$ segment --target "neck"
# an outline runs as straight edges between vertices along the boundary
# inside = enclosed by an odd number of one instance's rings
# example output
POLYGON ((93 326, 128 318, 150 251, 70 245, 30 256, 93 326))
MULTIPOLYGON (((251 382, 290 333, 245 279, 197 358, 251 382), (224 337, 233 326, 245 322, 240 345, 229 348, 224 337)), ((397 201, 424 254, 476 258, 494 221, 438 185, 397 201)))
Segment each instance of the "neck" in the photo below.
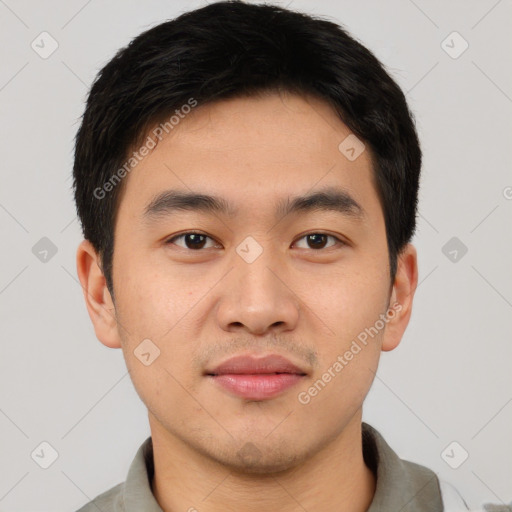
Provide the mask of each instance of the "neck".
POLYGON ((285 471, 265 475, 244 473, 232 470, 201 454, 153 422, 151 426, 155 470, 152 487, 155 498, 164 512, 188 511, 215 512, 259 512, 263 509, 289 512, 301 509, 310 512, 318 512, 330 509, 342 510, 346 512, 364 512, 368 510, 374 496, 376 484, 375 476, 365 464, 362 451, 361 418, 360 414, 355 416, 339 436, 301 464, 285 471))

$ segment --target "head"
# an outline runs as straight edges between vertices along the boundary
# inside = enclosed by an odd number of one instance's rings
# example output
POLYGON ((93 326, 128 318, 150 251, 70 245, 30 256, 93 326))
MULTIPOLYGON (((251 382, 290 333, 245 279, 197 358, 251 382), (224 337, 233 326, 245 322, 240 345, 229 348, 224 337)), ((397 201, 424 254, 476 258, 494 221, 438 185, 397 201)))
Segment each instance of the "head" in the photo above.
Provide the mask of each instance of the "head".
POLYGON ((151 424, 218 462, 258 472, 294 466, 337 437, 358 414, 373 379, 381 351, 396 348, 409 321, 417 279, 416 254, 410 242, 415 230, 421 154, 412 116, 401 90, 371 53, 335 23, 270 5, 218 1, 143 32, 104 66, 93 84, 76 141, 74 172, 75 197, 85 239, 77 253, 78 272, 96 335, 105 346, 122 348, 134 385, 149 412, 151 424), (234 354, 283 354, 303 371, 298 383, 271 399, 239 398, 211 381, 213 368, 234 354), (240 450, 249 442, 258 447, 257 461, 241 457, 240 450), (283 411, 294 411, 283 426, 268 435, 284 416, 283 411), (143 364, 140 352, 151 354, 143 364))

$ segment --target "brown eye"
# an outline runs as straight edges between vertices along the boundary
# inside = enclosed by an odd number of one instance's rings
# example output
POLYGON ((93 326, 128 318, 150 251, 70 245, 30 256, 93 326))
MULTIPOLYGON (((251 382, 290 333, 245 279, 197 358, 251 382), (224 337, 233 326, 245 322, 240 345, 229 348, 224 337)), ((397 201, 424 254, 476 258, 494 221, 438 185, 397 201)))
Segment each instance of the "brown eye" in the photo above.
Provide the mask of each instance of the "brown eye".
POLYGON ((337 244, 343 244, 343 242, 333 235, 329 235, 324 233, 311 233, 302 237, 300 240, 306 239, 307 247, 303 248, 318 250, 335 246, 337 244), (327 242, 329 238, 335 241, 332 245, 326 246, 327 242))
POLYGON ((165 244, 174 244, 186 249, 195 250, 199 250, 205 248, 206 241, 209 239, 212 240, 210 237, 201 233, 187 232, 176 236, 168 240, 165 244), (178 244, 174 242, 178 240, 182 240, 185 245, 178 244))

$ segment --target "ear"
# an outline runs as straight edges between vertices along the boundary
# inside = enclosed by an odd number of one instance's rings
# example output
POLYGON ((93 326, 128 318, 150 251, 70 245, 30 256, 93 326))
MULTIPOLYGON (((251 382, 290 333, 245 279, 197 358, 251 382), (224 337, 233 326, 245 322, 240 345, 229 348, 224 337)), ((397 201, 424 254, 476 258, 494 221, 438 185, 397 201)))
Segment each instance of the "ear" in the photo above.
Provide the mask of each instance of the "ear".
POLYGON ((106 346, 110 348, 121 348, 121 342, 118 331, 114 304, 107 286, 106 281, 101 268, 101 260, 91 243, 87 240, 83 240, 78 247, 76 256, 77 272, 82 287, 87 309, 95 330, 97 338, 106 346))
POLYGON ((415 248, 412 244, 408 244, 398 256, 396 277, 393 284, 387 316, 389 319, 384 330, 382 345, 382 351, 389 351, 395 349, 400 342, 407 326, 411 315, 414 295, 417 287, 418 274, 417 261, 417 253, 415 248))

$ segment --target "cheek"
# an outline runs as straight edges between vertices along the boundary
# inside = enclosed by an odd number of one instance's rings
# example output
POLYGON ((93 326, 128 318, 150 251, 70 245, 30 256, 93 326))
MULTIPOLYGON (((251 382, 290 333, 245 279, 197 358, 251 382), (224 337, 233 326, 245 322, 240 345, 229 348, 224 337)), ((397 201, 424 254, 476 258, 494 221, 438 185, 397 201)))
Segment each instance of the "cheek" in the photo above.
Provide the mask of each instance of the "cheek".
POLYGON ((304 389, 299 390, 297 413, 302 414, 305 422, 317 426, 312 428, 325 433, 338 434, 361 407, 371 387, 378 362, 378 353, 373 347, 369 346, 354 356, 352 360, 341 363, 334 358, 324 365, 317 375, 315 375, 304 389), (339 364, 335 364, 336 360, 339 364))
POLYGON ((149 308, 138 310, 136 321, 129 322, 125 320, 125 324, 132 330, 123 340, 122 348, 124 359, 134 386, 140 398, 149 410, 158 417, 164 418, 166 414, 172 414, 184 412, 185 403, 187 411, 196 403, 190 400, 190 394, 195 395, 198 381, 198 375, 195 369, 191 370, 191 360, 195 353, 195 347, 189 342, 190 338, 174 319, 169 322, 160 321, 157 326, 155 319, 160 314, 149 308), (147 335, 147 332, 158 332, 158 335, 147 335))
POLYGON ((317 305, 320 317, 330 329, 332 336, 339 340, 338 349, 342 349, 344 344, 358 336, 361 332, 375 324, 380 314, 384 313, 388 298, 387 283, 374 268, 368 267, 364 272, 356 272, 349 274, 331 276, 322 291, 314 301, 317 305))
POLYGON ((182 380, 190 373, 190 359, 196 347, 191 343, 190 320, 193 316, 194 308, 204 290, 204 285, 197 284, 193 287, 187 285, 179 272, 170 272, 153 264, 149 264, 144 258, 125 258, 117 276, 119 283, 116 289, 116 311, 126 364, 133 374, 134 382, 144 388, 152 387, 156 396, 160 388, 165 389, 174 384, 171 374, 182 380), (150 353, 145 359, 155 360, 149 366, 145 366, 140 359, 143 353, 150 353))
POLYGON ((119 320, 125 327, 129 337, 134 342, 147 338, 159 340, 169 332, 173 327, 193 306, 194 299, 193 290, 186 288, 178 275, 167 272, 146 262, 128 258, 123 258, 123 264, 116 269, 118 280, 116 287, 116 312, 119 320))
POLYGON ((377 267, 363 262, 361 266, 365 271, 355 271, 351 274, 338 275, 325 286, 319 316, 332 332, 325 339, 318 338, 318 348, 321 355, 318 370, 313 380, 318 390, 312 390, 313 394, 318 392, 319 404, 326 400, 340 405, 340 411, 357 409, 366 395, 374 378, 374 373, 377 369, 380 353, 382 336, 386 325, 380 318, 385 312, 388 296, 387 282, 377 267))
POLYGON ((318 367, 316 371, 301 390, 302 394, 297 397, 300 404, 304 404, 312 417, 318 416, 326 424, 336 427, 343 418, 351 417, 360 407, 370 388, 377 370, 380 353, 380 334, 373 337, 368 336, 365 340, 347 335, 349 329, 347 328, 333 341, 324 340, 318 367))

